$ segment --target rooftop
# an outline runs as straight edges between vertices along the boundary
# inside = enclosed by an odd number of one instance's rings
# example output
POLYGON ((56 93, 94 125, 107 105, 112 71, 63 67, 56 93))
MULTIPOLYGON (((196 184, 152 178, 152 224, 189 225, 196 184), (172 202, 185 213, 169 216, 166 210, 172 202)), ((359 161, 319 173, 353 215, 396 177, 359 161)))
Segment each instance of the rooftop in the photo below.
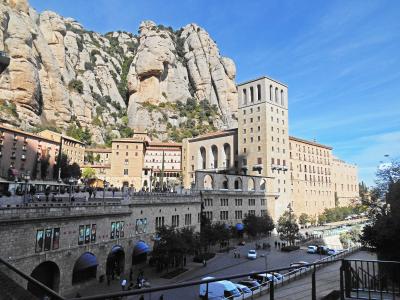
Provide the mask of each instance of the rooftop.
POLYGON ((277 83, 286 87, 289 87, 286 84, 274 79, 270 77, 264 76, 263 76, 250 80, 240 83, 237 84, 237 86, 245 85, 246 84, 257 81, 263 79, 267 79, 277 83))
POLYGON ((33 137, 34 138, 51 142, 55 142, 53 139, 47 138, 35 133, 32 133, 21 130, 7 125, 0 124, 0 130, 2 129, 17 133, 27 136, 33 137))
POLYGON ((334 149, 330 146, 325 145, 317 143, 313 141, 310 141, 303 139, 292 136, 289 136, 289 140, 293 140, 299 142, 305 143, 310 145, 324 148, 330 150, 334 149))
POLYGON ((189 141, 195 141, 205 139, 210 137, 214 137, 230 135, 237 134, 238 129, 237 128, 234 128, 230 129, 224 130, 212 132, 197 136, 198 137, 191 138, 187 140, 189 141))

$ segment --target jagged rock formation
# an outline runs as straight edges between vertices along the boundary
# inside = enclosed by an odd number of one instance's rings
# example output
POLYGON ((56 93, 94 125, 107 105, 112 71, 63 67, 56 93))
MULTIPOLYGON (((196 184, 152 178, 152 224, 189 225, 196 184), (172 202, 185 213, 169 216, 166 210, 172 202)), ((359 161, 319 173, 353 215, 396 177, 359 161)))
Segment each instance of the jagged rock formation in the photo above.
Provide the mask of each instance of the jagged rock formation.
POLYGON ((135 129, 167 132, 161 137, 168 140, 168 128, 178 127, 187 122, 187 118, 179 115, 171 106, 162 113, 158 110, 148 111, 148 104, 158 107, 161 103, 186 103, 188 99, 205 100, 209 101, 217 111, 218 115, 213 114, 213 120, 202 120, 197 122, 199 126, 210 125, 221 128, 235 126, 235 114, 237 106, 237 97, 235 83, 235 65, 231 60, 220 56, 217 46, 205 31, 196 25, 190 24, 177 31, 146 21, 141 24, 138 36, 125 32, 111 32, 104 35, 85 30, 81 25, 71 18, 64 18, 53 12, 47 11, 39 14, 29 6, 26 0, 3 0, 0 4, 0 50, 6 51, 11 57, 10 65, 0 76, 0 121, 10 123, 27 129, 39 126, 54 126, 63 130, 72 129, 82 130, 86 128, 92 133, 94 142, 101 143, 115 136, 123 135, 128 124, 135 129))

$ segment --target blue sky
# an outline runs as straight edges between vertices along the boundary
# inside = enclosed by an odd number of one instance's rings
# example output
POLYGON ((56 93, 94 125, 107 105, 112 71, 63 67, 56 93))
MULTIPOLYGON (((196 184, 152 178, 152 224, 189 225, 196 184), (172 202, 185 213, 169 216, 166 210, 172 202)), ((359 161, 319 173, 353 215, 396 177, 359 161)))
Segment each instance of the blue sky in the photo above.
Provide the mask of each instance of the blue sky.
POLYGON ((359 166, 359 178, 372 185, 378 163, 386 160, 383 155, 388 154, 393 158, 399 158, 400 154, 400 1, 372 0, 333 1, 313 0, 304 1, 258 0, 220 0, 216 1, 194 0, 139 0, 71 0, 30 0, 30 4, 39 11, 52 10, 64 16, 74 17, 88 29, 104 33, 115 30, 124 30, 136 33, 141 20, 149 19, 176 29, 189 23, 196 23, 207 30, 218 45, 222 55, 231 57, 237 65, 237 79, 239 83, 265 74, 289 85, 289 98, 290 134, 296 136, 331 145, 336 155, 359 166))

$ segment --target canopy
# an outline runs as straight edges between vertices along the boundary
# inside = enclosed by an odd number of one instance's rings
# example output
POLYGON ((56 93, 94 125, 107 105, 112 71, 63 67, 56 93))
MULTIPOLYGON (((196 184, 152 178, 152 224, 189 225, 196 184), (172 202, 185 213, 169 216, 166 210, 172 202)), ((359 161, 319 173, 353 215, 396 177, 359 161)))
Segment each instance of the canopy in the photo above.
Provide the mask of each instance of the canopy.
POLYGON ((112 254, 116 253, 120 251, 123 251, 123 248, 121 246, 117 245, 116 245, 112 247, 111 252, 112 254))
POLYGON ((236 228, 239 232, 240 231, 244 230, 244 225, 242 223, 238 223, 236 224, 236 228))
POLYGON ((96 256, 91 253, 87 252, 83 254, 82 254, 75 264, 74 269, 77 270, 81 270, 97 266, 98 264, 96 256))
POLYGON ((137 242, 134 248, 133 253, 134 256, 149 252, 150 250, 149 246, 143 241, 138 241, 140 242, 137 242))

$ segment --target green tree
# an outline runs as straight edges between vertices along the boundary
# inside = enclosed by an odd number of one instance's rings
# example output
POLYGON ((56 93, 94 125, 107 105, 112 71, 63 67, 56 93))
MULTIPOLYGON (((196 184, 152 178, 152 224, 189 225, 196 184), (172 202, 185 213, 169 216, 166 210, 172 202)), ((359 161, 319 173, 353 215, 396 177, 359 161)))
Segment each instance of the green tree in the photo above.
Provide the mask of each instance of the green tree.
POLYGON ((296 239, 300 238, 299 231, 299 227, 296 221, 295 217, 291 211, 287 211, 279 218, 278 223, 277 231, 281 240, 287 241, 290 245, 293 245, 296 239))
POLYGON ((327 221, 327 216, 326 218, 325 214, 320 214, 318 217, 318 225, 324 225, 327 221))
POLYGON ((62 180, 66 180, 72 177, 72 178, 79 179, 81 176, 81 170, 78 164, 74 163, 70 164, 68 156, 62 152, 59 162, 55 168, 55 170, 53 176, 56 180, 58 178, 59 168, 61 168, 61 171, 60 176, 62 180))
POLYGON ((89 167, 85 168, 84 168, 82 172, 82 178, 89 179, 95 178, 96 176, 96 172, 93 168, 89 167))
POLYGON ((302 213, 299 217, 299 224, 303 226, 305 226, 310 222, 310 218, 309 217, 306 213, 302 213))
POLYGON ((344 249, 345 248, 348 248, 352 245, 348 243, 351 242, 353 245, 360 242, 361 235, 361 231, 359 227, 355 227, 346 232, 342 232, 339 237, 339 239, 344 249))
POLYGON ((243 223, 245 227, 245 230, 249 236, 255 237, 260 234, 266 234, 274 229, 274 224, 272 219, 268 214, 264 216, 257 216, 248 214, 243 220, 243 223))

